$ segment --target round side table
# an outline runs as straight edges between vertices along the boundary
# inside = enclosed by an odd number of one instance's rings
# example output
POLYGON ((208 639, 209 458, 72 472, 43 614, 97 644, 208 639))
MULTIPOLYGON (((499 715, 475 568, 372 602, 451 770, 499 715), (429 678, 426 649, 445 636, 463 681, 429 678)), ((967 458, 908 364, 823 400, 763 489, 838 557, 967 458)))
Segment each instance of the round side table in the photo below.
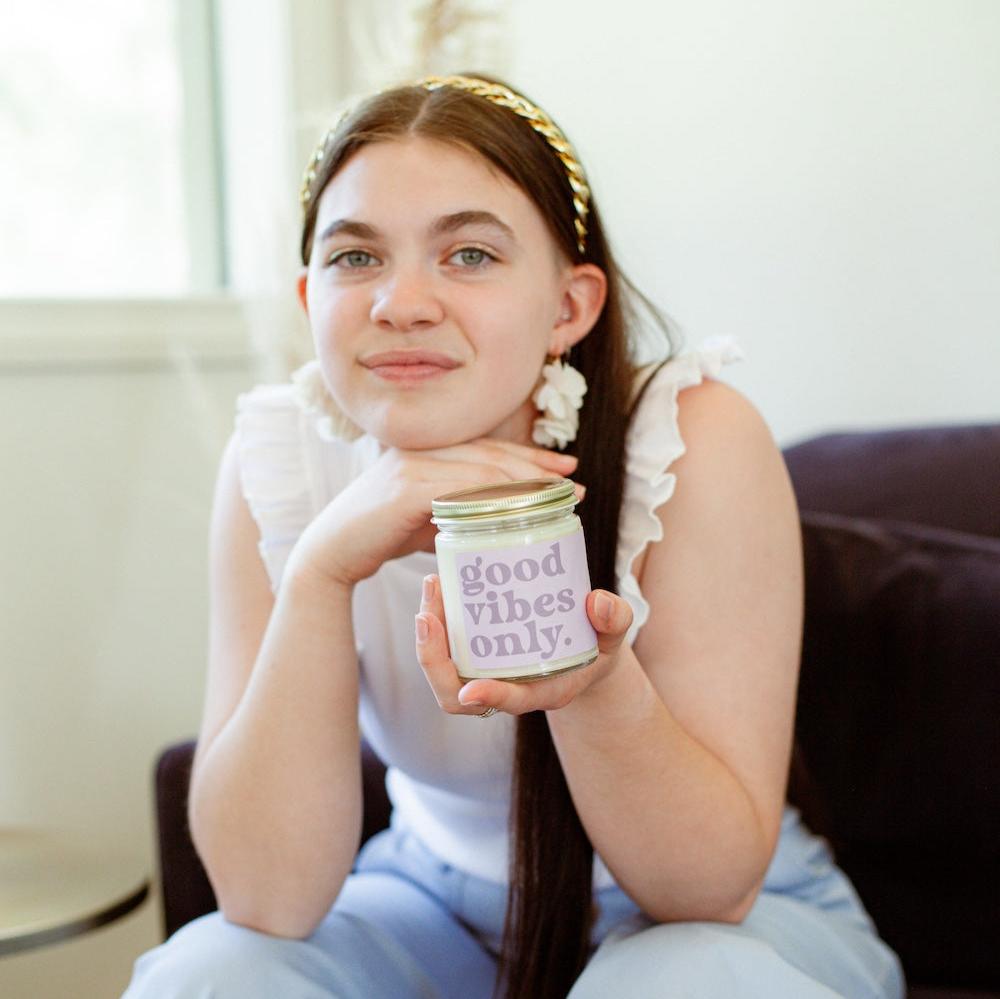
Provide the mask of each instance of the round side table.
POLYGON ((134 856, 122 856, 96 840, 66 831, 0 827, 0 955, 10 954, 74 937, 109 923, 133 911, 148 896, 150 881, 145 862, 134 856))

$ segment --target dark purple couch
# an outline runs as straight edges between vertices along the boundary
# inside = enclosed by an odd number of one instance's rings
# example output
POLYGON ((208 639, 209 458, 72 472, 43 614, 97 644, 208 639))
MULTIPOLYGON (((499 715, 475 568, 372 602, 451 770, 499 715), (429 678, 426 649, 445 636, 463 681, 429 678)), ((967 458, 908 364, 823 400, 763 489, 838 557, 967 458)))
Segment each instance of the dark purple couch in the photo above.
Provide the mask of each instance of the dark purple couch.
MULTIPOLYGON (((826 836, 883 934, 903 959, 912 999, 1000 999, 1000 557, 1000 425, 944 427, 830 434, 789 447, 784 453, 800 504, 806 569, 806 619, 796 727, 797 747, 788 792, 813 829, 826 836)), ((193 741, 167 748, 156 766, 156 789, 165 934, 217 905, 187 831, 185 804, 193 741)), ((365 785, 365 838, 386 825, 388 814, 380 762, 368 750, 362 768, 365 785)))

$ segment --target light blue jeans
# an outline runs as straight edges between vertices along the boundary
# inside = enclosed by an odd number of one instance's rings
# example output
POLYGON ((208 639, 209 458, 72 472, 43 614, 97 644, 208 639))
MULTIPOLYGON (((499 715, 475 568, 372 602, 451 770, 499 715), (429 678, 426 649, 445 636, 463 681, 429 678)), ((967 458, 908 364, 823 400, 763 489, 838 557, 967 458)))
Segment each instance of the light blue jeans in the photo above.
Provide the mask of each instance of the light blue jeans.
MULTIPOLYGON (((335 904, 313 935, 304 940, 278 939, 228 922, 217 912, 194 921, 137 960, 126 999, 491 999, 506 902, 506 887, 459 872, 429 852, 413 834, 393 828, 367 843, 335 904)), ((849 881, 833 862, 826 842, 808 832, 790 806, 785 813, 781 837, 762 892, 745 920, 739 925, 704 922, 653 924, 616 886, 596 893, 599 915, 592 941, 596 949, 569 999, 782 999, 902 999, 905 992, 899 959, 878 935, 849 881)))

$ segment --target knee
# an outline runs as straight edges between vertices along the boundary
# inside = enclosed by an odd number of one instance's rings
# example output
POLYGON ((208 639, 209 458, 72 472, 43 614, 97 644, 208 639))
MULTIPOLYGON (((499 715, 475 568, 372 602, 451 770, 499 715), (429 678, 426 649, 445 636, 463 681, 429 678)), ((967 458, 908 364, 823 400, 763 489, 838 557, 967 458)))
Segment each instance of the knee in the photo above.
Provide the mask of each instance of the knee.
POLYGON ((279 995, 320 996, 320 991, 302 987, 309 960, 307 942, 277 938, 228 922, 217 912, 184 926, 164 944, 140 956, 135 963, 132 980, 122 999, 254 999, 279 995))
POLYGON ((747 969, 753 965, 754 953, 767 945, 734 931, 728 925, 709 922, 690 922, 655 925, 627 935, 616 936, 613 932, 601 945, 572 989, 569 999, 596 999, 614 994, 624 999, 664 994, 664 988, 670 988, 691 999, 739 993, 747 969))

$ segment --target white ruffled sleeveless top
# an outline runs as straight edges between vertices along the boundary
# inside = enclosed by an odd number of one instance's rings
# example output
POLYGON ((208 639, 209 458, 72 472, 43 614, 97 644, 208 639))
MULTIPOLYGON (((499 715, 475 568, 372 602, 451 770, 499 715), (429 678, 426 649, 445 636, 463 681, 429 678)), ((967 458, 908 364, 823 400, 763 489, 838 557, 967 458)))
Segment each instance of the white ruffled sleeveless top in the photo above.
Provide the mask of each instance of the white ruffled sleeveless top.
MULTIPOLYGON (((494 882, 506 883, 508 867, 508 816, 515 719, 501 713, 485 722, 473 717, 448 715, 440 710, 415 657, 413 619, 419 608, 422 577, 437 570, 433 553, 418 552, 384 564, 376 574, 355 587, 353 618, 361 672, 360 726, 366 738, 388 767, 387 788, 393 807, 392 823, 413 831, 431 851, 455 867, 494 882)), ((382 448, 369 434, 349 442, 323 433, 323 422, 292 383, 260 386, 238 398, 236 424, 242 490, 261 533, 259 548, 273 588, 277 589, 289 553, 308 523, 337 493, 378 459, 382 448)), ((677 423, 677 395, 682 389, 719 376, 723 365, 743 356, 731 338, 715 338, 670 360, 654 374, 631 424, 626 443, 626 477, 616 565, 619 593, 632 607, 634 619, 627 638, 631 644, 650 612, 631 567, 646 544, 663 537, 657 510, 673 493, 676 477, 668 468, 686 451, 677 423)), ((594 890, 615 884, 599 857, 595 857, 594 890)), ((646 368, 637 377, 637 390, 649 377, 646 368)))

